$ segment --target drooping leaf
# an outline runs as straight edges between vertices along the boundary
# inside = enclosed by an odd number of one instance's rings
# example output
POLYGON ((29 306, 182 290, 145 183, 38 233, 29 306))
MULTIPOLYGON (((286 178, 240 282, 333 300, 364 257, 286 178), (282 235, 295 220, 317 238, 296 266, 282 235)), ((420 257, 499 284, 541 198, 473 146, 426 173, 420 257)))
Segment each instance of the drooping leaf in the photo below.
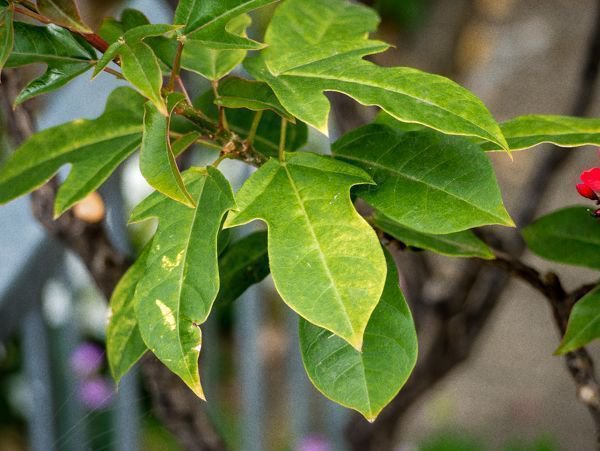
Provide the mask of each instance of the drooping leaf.
POLYGON ((272 159, 260 168, 243 186, 237 195, 238 210, 229 213, 224 228, 242 225, 259 218, 269 225, 269 262, 276 288, 284 301, 304 318, 342 337, 357 349, 361 349, 364 330, 370 316, 378 301, 385 282, 385 261, 377 238, 372 229, 353 207, 348 191, 354 185, 372 183, 370 177, 359 168, 319 155, 308 153, 289 154, 284 164, 272 159))
POLYGON ((291 122, 295 122, 295 118, 288 113, 283 107, 273 92, 267 84, 262 82, 252 81, 236 77, 229 77, 222 82, 219 86, 218 97, 215 102, 219 105, 228 108, 244 108, 257 111, 271 110, 291 122))
POLYGON ((349 3, 344 0, 287 0, 278 7, 268 28, 265 40, 268 46, 259 57, 247 59, 246 66, 252 76, 269 84, 286 110, 299 119, 327 134, 330 105, 323 91, 335 91, 343 93, 366 105, 377 105, 400 121, 422 124, 448 134, 474 136, 496 143, 506 149, 506 143, 498 125, 481 101, 466 89, 443 77, 429 74, 410 68, 385 68, 363 60, 364 56, 384 51, 389 47, 385 43, 368 39, 368 33, 376 30, 379 20, 375 12, 363 6, 349 3))
POLYGON ((230 304, 240 297, 249 287, 262 281, 270 273, 269 268, 267 242, 267 232, 261 231, 249 235, 237 241, 229 246, 220 257, 219 263, 221 282, 221 288, 216 303, 219 305, 226 305, 230 304))
POLYGON ((344 406, 358 411, 368 420, 372 422, 386 405, 395 397, 407 380, 416 363, 418 346, 415 326, 408 306, 399 287, 397 271, 392 257, 386 252, 388 271, 384 290, 366 328, 362 353, 357 351, 340 338, 321 328, 301 319, 299 331, 301 352, 305 368, 310 379, 317 389, 327 397, 344 406))
POLYGON ((161 92, 163 80, 161 71, 157 57, 149 46, 145 43, 141 41, 131 43, 126 41, 119 49, 118 53, 121 58, 123 76, 143 95, 148 98, 163 115, 168 115, 165 103, 162 97, 161 92))
MULTIPOLYGON (((267 157, 277 157, 281 131, 281 117, 270 110, 265 110, 257 130, 256 136, 253 144, 256 151, 261 154, 267 157)), ((227 120, 231 130, 243 137, 247 137, 250 132, 255 115, 255 113, 247 109, 231 109, 226 112, 227 120)), ((298 150, 307 143, 308 135, 308 130, 306 124, 298 121, 294 124, 288 124, 286 143, 286 149, 292 151, 298 150)), ((215 99, 212 90, 205 93, 194 101, 194 105, 216 121, 218 116, 217 109, 214 103, 215 99)))
POLYGON ((19 104, 36 96, 50 92, 63 86, 74 78, 92 68, 96 58, 96 51, 82 39, 75 36, 66 29, 53 25, 41 27, 19 22, 14 22, 14 46, 5 66, 9 68, 17 67, 35 63, 43 63, 47 65, 47 69, 44 74, 27 85, 15 100, 15 104, 19 104))
POLYGON ((91 33, 93 32, 81 19, 77 5, 74 0, 37 0, 37 9, 42 15, 50 19, 55 23, 66 27, 78 32, 85 33, 91 33))
POLYGON ((110 369, 114 379, 118 383, 121 379, 145 353, 148 349, 141 337, 135 312, 134 296, 137 285, 144 275, 147 257, 153 242, 149 242, 135 262, 120 280, 111 297, 109 319, 107 327, 106 340, 107 355, 110 369))
POLYGON ((584 207, 570 207, 553 212, 539 219, 523 230, 523 235, 529 248, 536 254, 543 258, 561 263, 588 267, 594 269, 600 269, 600 221, 596 218, 592 217, 588 209, 584 207))
POLYGON ((600 338, 600 287, 597 287, 578 301, 575 304, 570 315, 567 330, 559 347, 555 353, 561 355, 575 350, 599 338, 600 338))
POLYGON ((359 189, 357 193, 375 208, 390 218, 412 229, 428 234, 448 234, 488 224, 514 225, 505 209, 492 166, 484 152, 479 147, 462 137, 448 136, 429 130, 401 133, 382 124, 372 124, 349 133, 333 145, 333 152, 336 157, 360 166, 372 176, 377 185, 359 189))
POLYGON ((121 87, 116 89, 109 97, 105 111, 99 118, 92 120, 78 120, 42 131, 34 135, 19 148, 0 168, 0 203, 6 203, 37 188, 45 183, 65 164, 72 164, 72 170, 58 192, 55 205, 55 216, 59 215, 97 189, 122 162, 135 151, 141 142, 142 128, 142 115, 144 99, 130 88, 121 87))
POLYGON ((219 291, 219 275, 217 255, 217 239, 225 212, 234 207, 233 194, 227 180, 217 169, 210 168, 192 168, 184 174, 184 181, 197 207, 190 208, 172 200, 158 192, 153 193, 134 209, 131 220, 135 222, 155 217, 160 221, 147 259, 145 272, 136 289, 136 310, 140 331, 145 343, 159 359, 185 382, 199 397, 204 398, 198 371, 198 360, 201 344, 201 334, 199 326, 206 320, 219 291))
POLYGON ((239 16, 272 3, 279 0, 180 0, 175 13, 174 23, 185 25, 183 32, 187 38, 202 42, 205 46, 215 49, 245 49, 250 50, 263 48, 262 44, 235 33, 235 23, 231 21, 239 16))
POLYGON ((169 135, 170 127, 170 117, 178 102, 184 99, 177 94, 172 94, 178 98, 173 98, 169 106, 169 115, 165 116, 150 102, 145 103, 144 128, 140 158, 140 169, 143 176, 153 188, 165 195, 192 208, 195 206, 191 197, 183 181, 176 162, 169 135))
POLYGON ((13 48, 14 42, 14 27, 13 23, 14 9, 11 4, 4 6, 0 6, 0 72, 6 63, 13 48))
MULTIPOLYGON (((530 115, 518 117, 503 123, 500 126, 505 136, 511 150, 523 150, 544 143, 551 143, 563 147, 577 147, 587 145, 600 145, 600 119, 549 115, 530 115)), ((491 142, 482 144, 486 150, 499 150, 491 142)))
POLYGON ((442 255, 453 257, 476 257, 484 259, 493 259, 494 255, 487 245, 476 236, 473 232, 469 230, 443 235, 435 235, 419 232, 404 226, 380 213, 376 213, 373 219, 376 226, 394 238, 409 246, 432 251, 442 255))

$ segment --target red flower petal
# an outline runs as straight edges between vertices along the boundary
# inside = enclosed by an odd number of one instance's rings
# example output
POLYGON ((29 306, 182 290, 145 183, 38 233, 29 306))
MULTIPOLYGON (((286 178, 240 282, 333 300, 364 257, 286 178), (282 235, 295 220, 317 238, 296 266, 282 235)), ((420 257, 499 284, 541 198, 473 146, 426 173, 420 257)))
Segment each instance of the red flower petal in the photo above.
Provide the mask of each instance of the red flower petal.
POLYGON ((596 167, 583 172, 581 175, 581 179, 583 183, 596 193, 600 192, 600 168, 596 167))
POLYGON ((576 185, 576 188, 579 194, 582 196, 592 200, 597 200, 598 198, 597 194, 587 185, 582 183, 576 185))

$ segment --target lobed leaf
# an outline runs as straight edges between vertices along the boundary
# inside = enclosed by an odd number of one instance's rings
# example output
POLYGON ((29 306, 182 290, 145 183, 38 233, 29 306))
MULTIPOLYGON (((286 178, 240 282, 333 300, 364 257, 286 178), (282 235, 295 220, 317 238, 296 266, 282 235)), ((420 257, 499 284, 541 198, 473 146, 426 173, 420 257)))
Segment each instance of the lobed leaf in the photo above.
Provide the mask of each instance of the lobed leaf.
POLYGON ((42 15, 50 19, 55 23, 81 33, 92 33, 93 31, 85 24, 81 18, 77 5, 74 0, 37 0, 37 9, 42 15))
POLYGON ((454 257, 475 257, 485 259, 494 259, 494 255, 487 245, 476 236, 471 230, 467 230, 450 234, 438 235, 428 234, 417 231, 404 226, 380 213, 376 213, 373 218, 374 224, 383 231, 396 239, 409 246, 427 250, 443 255, 454 257))
POLYGON ((131 221, 135 222, 158 217, 159 224, 148 255, 145 271, 135 292, 137 317, 141 334, 148 348, 192 389, 196 395, 204 399, 198 371, 198 360, 201 344, 201 332, 199 327, 207 318, 219 291, 219 273, 217 257, 217 239, 225 213, 235 206, 231 188, 226 178, 216 168, 192 168, 184 174, 184 181, 197 207, 190 208, 172 200, 158 192, 153 193, 133 210, 131 221))
POLYGON ((107 327, 106 340, 107 355, 110 369, 114 379, 118 383, 121 379, 145 353, 148 349, 141 336, 135 310, 134 296, 137 285, 144 276, 147 258, 152 245, 152 240, 145 247, 139 257, 123 276, 117 285, 111 297, 109 319, 107 327))
POLYGON ((384 290, 365 330, 363 350, 359 352, 344 341, 326 330, 311 324, 304 319, 300 319, 300 347, 305 368, 310 379, 318 390, 335 402, 359 412, 369 421, 373 422, 384 407, 395 397, 407 380, 416 363, 418 346, 415 326, 408 306, 403 296, 398 283, 398 275, 393 258, 386 250, 387 276, 384 290))
POLYGON ((600 287, 597 287, 578 301, 575 304, 570 315, 566 333, 562 340, 560 345, 555 354, 561 355, 575 350, 591 342, 596 339, 600 338, 600 287))
POLYGON ((237 299, 251 286, 262 281, 270 273, 268 258, 267 235, 266 231, 259 231, 251 234, 237 241, 228 247, 221 256, 219 260, 219 269, 221 281, 221 286, 216 303, 220 305, 227 305, 232 303, 237 299))
POLYGON ((600 269, 600 223, 597 218, 592 217, 588 209, 584 207, 569 207, 549 214, 539 219, 523 230, 523 235, 529 248, 536 254, 543 258, 561 263, 588 267, 594 269, 600 269))
MULTIPOLYGON (((503 123, 500 126, 511 150, 521 150, 536 146, 543 143, 549 143, 564 147, 577 147, 587 145, 600 145, 600 119, 550 115, 530 115, 518 117, 503 123)), ((491 143, 484 143, 484 150, 500 150, 491 143)))
MULTIPOLYGON (((203 42, 196 41, 191 39, 186 41, 183 52, 181 64, 184 69, 197 73, 210 80, 218 80, 228 74, 244 60, 247 54, 247 50, 225 50, 213 49, 205 46, 203 42)), ((245 14, 233 19, 230 23, 229 32, 236 36, 246 38, 246 30, 251 23, 251 18, 245 14)))
POLYGON ((448 79, 409 68, 385 68, 363 60, 364 56, 384 51, 389 47, 385 43, 368 39, 368 33, 376 30, 379 20, 375 12, 363 6, 349 3, 344 0, 332 0, 324 3, 319 0, 287 0, 277 8, 266 34, 265 41, 268 46, 259 57, 246 60, 246 67, 253 77, 269 84, 286 110, 299 119, 327 134, 330 105, 323 91, 334 91, 343 93, 366 105, 377 105, 399 121, 421 124, 448 134, 478 137, 495 143, 504 149, 507 145, 498 125, 485 106, 476 96, 448 79))
POLYGON ((44 184, 65 164, 72 164, 71 172, 58 191, 55 206, 55 217, 59 215, 97 189, 124 160, 135 151, 141 142, 143 98, 130 88, 122 87, 113 91, 107 102, 105 111, 99 118, 91 120, 78 120, 42 131, 34 135, 12 154, 0 169, 0 204, 8 202, 33 190, 44 184))
POLYGON ((378 185, 358 189, 357 194, 379 211, 395 221, 411 229, 428 234, 449 234, 479 226, 497 224, 510 226, 514 225, 505 208, 492 166, 484 152, 465 138, 444 135, 427 129, 403 133, 381 124, 371 124, 347 134, 334 144, 332 150, 336 158, 355 164, 367 171, 378 185))
POLYGON ((202 42, 206 47, 216 49, 239 49, 254 50, 262 48, 262 44, 235 33, 236 22, 231 22, 238 17, 251 11, 275 2, 279 0, 181 0, 178 4, 175 14, 174 23, 185 26, 183 32, 188 39, 202 42))
POLYGON ((12 68, 35 63, 43 63, 47 65, 47 69, 44 74, 27 85, 15 100, 15 104, 19 104, 36 96, 50 92, 63 86, 73 79, 92 68, 96 58, 96 52, 89 44, 82 39, 75 36, 68 30, 54 25, 42 26, 35 26, 21 22, 14 22, 14 47, 4 67, 12 68))
POLYGON ((372 229, 355 210, 350 199, 349 190, 354 185, 372 183, 370 177, 358 168, 326 157, 308 153, 291 153, 283 163, 272 159, 260 168, 243 186, 236 196, 239 209, 229 213, 224 228, 242 225, 259 218, 268 224, 270 266, 275 286, 284 301, 305 319, 338 335, 359 350, 362 346, 364 330, 381 294, 385 281, 385 261, 377 238, 372 229))

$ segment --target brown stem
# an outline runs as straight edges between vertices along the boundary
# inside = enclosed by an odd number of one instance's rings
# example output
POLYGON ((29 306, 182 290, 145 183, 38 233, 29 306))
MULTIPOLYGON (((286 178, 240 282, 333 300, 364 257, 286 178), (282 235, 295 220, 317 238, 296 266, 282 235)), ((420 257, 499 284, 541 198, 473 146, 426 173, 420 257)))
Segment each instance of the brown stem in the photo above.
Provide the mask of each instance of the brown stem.
POLYGON ((174 60, 172 69, 168 83, 165 89, 169 92, 172 92, 174 90, 176 81, 179 77, 179 75, 181 68, 181 60, 184 47, 184 39, 179 39, 176 54, 174 60))

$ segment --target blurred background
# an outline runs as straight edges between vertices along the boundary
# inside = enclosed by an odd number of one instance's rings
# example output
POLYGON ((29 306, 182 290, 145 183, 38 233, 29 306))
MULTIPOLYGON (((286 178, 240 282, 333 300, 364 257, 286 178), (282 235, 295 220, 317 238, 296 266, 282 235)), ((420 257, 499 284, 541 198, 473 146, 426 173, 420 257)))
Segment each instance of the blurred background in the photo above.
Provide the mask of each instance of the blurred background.
MULTIPOLYGON (((183 450, 158 417, 137 369, 124 379, 117 392, 108 374, 104 346, 107 305, 77 258, 48 237, 32 217, 28 199, 18 200, 0 209, 0 451, 41 450, 183 450)), ((570 114, 600 4, 594 0, 377 0, 364 2, 380 10, 383 20, 379 36, 396 47, 375 59, 379 64, 411 66, 453 78, 479 95, 499 121, 529 113, 570 114)), ((561 358, 552 356, 559 339, 547 303, 528 287, 514 281, 505 291, 468 359, 410 405, 394 438, 395 450, 595 450, 593 424, 585 408, 576 401, 575 388, 561 358)), ((231 449, 324 451, 349 449, 347 426, 353 414, 327 401, 311 386, 304 373, 295 336, 296 319, 276 297, 269 279, 247 291, 235 305, 215 311, 203 331, 202 378, 210 403, 199 405, 231 449)), ((130 161, 100 191, 107 208, 107 226, 115 246, 132 255, 152 231, 147 228, 126 229, 127 211, 151 191, 137 171, 137 161, 130 161)), ((108 93, 119 84, 104 74, 92 82, 84 75, 57 93, 34 102, 39 130, 80 117, 94 117, 101 113, 108 93)), ((524 191, 530 175, 553 148, 515 153, 513 162, 504 155, 493 156, 509 212, 516 212, 531 193, 524 191)), ((542 213, 579 202, 574 186, 582 170, 600 163, 595 148, 573 151, 574 155, 561 167, 538 210, 542 213)), ((154 22, 168 22, 172 15, 171 2, 159 0, 106 1, 79 0, 85 17, 97 27, 105 15, 117 15, 125 6, 142 10, 154 22)), ((455 260, 428 256, 428 266, 435 277, 428 277, 420 290, 428 297, 440 296, 464 264, 455 260)), ((376 112, 358 108, 346 99, 332 95, 336 113, 331 124, 335 137, 370 120, 376 112)), ((544 262, 528 254, 527 258, 540 268, 559 272, 568 289, 595 279, 593 272, 544 262)), ((250 173, 240 164, 226 161, 222 166, 237 188, 250 173)), ((327 153, 328 141, 312 131, 307 149, 327 153)), ((400 270, 410 302, 412 267, 400 260, 400 270)), ((267 8, 255 16, 254 34, 259 37, 271 11, 267 8)), ((2 127, 2 157, 7 155, 10 130, 2 127)), ((599 116, 600 101, 592 101, 589 114, 599 116)), ((428 327, 421 327, 419 340, 427 341, 428 327)), ((600 359, 600 348, 594 344, 589 349, 600 359)), ((207 87, 197 83, 193 89, 199 94, 207 87)))

